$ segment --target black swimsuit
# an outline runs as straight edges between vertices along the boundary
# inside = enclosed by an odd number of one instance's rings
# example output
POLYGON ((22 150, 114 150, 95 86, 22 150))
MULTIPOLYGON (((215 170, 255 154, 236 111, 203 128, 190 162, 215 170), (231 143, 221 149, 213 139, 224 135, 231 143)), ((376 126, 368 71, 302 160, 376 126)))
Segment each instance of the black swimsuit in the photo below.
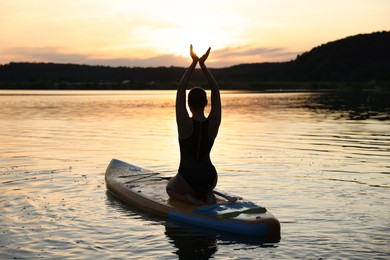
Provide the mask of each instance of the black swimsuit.
POLYGON ((181 157, 179 173, 186 181, 195 192, 202 192, 212 190, 216 184, 217 172, 210 159, 210 152, 214 142, 214 139, 209 138, 208 132, 209 120, 207 119, 203 122, 192 119, 193 129, 192 135, 185 139, 179 138, 180 151, 181 157))

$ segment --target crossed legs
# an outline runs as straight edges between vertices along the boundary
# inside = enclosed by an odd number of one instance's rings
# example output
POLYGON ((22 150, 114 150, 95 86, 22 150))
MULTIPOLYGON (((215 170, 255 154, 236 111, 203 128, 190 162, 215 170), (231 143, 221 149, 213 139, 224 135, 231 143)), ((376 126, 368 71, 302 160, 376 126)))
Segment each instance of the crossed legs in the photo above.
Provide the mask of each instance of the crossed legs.
POLYGON ((168 194, 171 198, 196 205, 212 204, 216 204, 216 198, 212 190, 204 192, 194 192, 193 190, 185 180, 183 177, 178 174, 175 177, 171 178, 167 185, 166 190, 168 194))

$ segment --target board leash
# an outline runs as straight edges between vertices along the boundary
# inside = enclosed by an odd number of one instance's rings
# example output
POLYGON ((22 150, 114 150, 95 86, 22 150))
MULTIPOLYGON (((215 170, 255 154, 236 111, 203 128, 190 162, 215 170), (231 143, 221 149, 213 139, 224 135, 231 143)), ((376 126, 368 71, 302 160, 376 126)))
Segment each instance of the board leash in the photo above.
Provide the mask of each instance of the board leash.
POLYGON ((242 200, 242 198, 241 197, 231 196, 224 193, 220 192, 216 190, 213 190, 213 193, 228 200, 230 203, 234 203, 238 201, 238 200, 242 200))

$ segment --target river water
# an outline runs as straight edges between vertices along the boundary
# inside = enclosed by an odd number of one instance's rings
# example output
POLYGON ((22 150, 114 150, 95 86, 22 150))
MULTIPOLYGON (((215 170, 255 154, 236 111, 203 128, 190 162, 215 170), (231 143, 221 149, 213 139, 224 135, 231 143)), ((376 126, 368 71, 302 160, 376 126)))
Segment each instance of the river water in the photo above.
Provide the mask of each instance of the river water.
POLYGON ((2 91, 0 98, 0 259, 196 259, 390 259, 390 97, 383 94, 279 93, 265 93, 230 91, 222 92, 223 110, 223 121, 211 155, 219 174, 218 188, 244 197, 265 207, 281 221, 281 241, 267 241, 251 240, 187 226, 159 218, 122 203, 107 193, 104 180, 105 170, 112 157, 160 172, 165 176, 175 175, 178 166, 179 154, 174 113, 175 91, 2 91))

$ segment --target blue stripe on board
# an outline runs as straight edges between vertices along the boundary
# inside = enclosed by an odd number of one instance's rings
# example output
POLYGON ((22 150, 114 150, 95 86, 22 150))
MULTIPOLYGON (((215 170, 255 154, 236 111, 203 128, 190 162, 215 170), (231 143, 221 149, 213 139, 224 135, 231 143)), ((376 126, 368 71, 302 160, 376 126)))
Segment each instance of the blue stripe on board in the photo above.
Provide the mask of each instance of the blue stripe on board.
POLYGON ((205 216, 214 217, 220 216, 220 215, 229 213, 240 212, 251 209, 255 209, 262 208, 253 202, 246 201, 244 202, 240 202, 224 204, 217 204, 209 205, 199 208, 193 212, 193 213, 205 216))
POLYGON ((219 230, 232 233, 245 235, 256 236, 265 236, 267 233, 267 224, 248 224, 241 222, 236 221, 216 220, 178 212, 174 211, 170 211, 168 214, 168 219, 175 220, 207 228, 219 230))

